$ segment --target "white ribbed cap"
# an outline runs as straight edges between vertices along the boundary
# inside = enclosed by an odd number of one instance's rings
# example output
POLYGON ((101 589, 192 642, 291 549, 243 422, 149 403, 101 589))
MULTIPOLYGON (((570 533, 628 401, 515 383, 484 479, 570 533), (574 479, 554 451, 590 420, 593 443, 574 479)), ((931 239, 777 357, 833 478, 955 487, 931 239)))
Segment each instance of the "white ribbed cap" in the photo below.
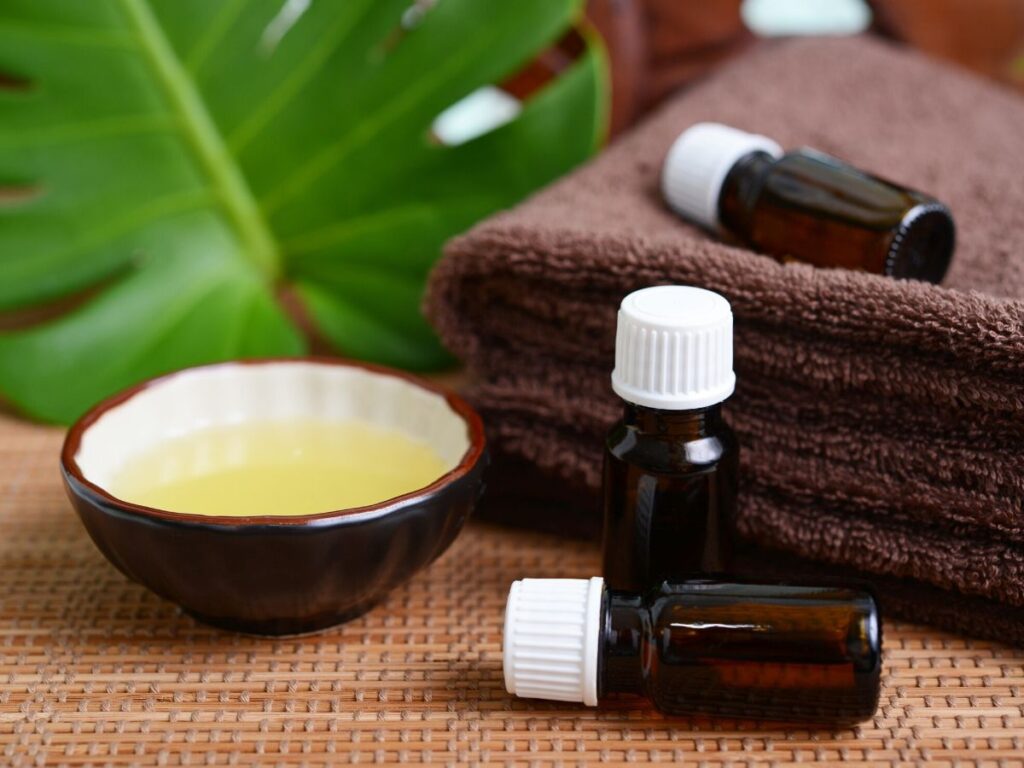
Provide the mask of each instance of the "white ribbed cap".
POLYGON ((754 151, 762 151, 779 158, 784 152, 776 142, 764 136, 745 132, 719 123, 697 123, 680 134, 667 153, 662 172, 662 191, 668 205, 679 214, 706 228, 719 229, 718 205, 721 188, 729 171, 740 158, 754 151))
POLYGON ((729 302, 719 294, 700 288, 685 286, 658 286, 635 291, 624 298, 618 314, 615 366, 612 376, 612 389, 624 400, 638 405, 665 410, 686 410, 706 407, 727 399, 735 389, 735 376, 733 370, 732 333, 733 319, 729 302))
POLYGON ((522 697, 577 702, 592 706, 597 704, 597 677, 603 582, 601 576, 588 579, 525 579, 514 582, 510 588, 505 617, 503 645, 503 665, 507 692, 522 697))

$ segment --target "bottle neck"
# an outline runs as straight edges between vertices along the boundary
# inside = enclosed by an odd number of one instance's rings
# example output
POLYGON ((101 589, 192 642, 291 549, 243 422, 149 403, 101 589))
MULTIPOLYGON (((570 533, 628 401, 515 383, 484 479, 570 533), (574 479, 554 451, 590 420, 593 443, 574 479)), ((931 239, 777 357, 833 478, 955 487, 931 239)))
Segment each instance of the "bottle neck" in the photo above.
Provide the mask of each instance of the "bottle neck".
POLYGON ((740 158, 731 168, 724 181, 719 195, 718 208, 719 221, 724 229, 745 237, 750 237, 752 212, 760 195, 766 174, 777 159, 763 151, 755 151, 740 158))
POLYGON ((598 698, 608 693, 643 693, 646 674, 644 659, 648 645, 646 638, 650 630, 649 614, 640 595, 626 592, 606 591, 602 616, 603 626, 600 648, 598 682, 598 698))
POLYGON ((721 403, 714 404, 705 408, 680 411, 654 409, 626 402, 624 410, 623 422, 626 426, 646 434, 673 436, 690 440, 697 440, 715 434, 723 423, 721 403))

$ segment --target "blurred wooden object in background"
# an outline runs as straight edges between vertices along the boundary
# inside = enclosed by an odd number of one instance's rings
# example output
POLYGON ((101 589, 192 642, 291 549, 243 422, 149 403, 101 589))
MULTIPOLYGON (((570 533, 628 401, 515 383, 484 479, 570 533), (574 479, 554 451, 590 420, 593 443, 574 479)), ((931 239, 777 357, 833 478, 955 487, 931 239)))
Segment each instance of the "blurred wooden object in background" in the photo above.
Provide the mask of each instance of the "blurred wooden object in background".
MULTIPOLYGON (((601 32, 608 50, 613 91, 610 136, 616 135, 635 122, 670 93, 696 80, 758 39, 745 27, 741 15, 742 0, 715 0, 711 2, 689 2, 685 0, 590 0, 587 7, 588 20, 601 32)), ((872 32, 906 44, 1024 90, 1024 0, 867 0, 874 16, 872 32)))
POLYGON ((874 13, 874 30, 884 36, 903 42, 935 56, 948 59, 982 74, 1024 90, 1024 0, 868 0, 874 13))
POLYGON ((612 102, 610 133, 613 137, 635 121, 673 91, 701 76, 751 43, 754 39, 740 18, 741 0, 716 0, 712 2, 687 2, 679 0, 590 0, 587 7, 587 16, 604 38, 611 64, 612 102))

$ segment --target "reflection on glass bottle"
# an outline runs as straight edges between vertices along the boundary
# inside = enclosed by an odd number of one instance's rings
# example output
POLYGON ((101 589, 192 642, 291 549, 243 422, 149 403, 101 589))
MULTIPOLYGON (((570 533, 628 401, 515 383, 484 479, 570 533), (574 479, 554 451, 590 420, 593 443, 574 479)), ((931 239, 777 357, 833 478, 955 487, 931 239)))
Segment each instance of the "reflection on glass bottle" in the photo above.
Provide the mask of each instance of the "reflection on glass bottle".
POLYGON ((812 149, 799 149, 786 153, 771 139, 713 123, 699 123, 684 131, 669 150, 662 175, 663 193, 672 209, 703 227, 733 236, 760 252, 783 259, 794 259, 819 266, 859 270, 900 278, 940 283, 949 267, 955 245, 955 226, 948 208, 931 196, 873 176, 835 158, 812 149))

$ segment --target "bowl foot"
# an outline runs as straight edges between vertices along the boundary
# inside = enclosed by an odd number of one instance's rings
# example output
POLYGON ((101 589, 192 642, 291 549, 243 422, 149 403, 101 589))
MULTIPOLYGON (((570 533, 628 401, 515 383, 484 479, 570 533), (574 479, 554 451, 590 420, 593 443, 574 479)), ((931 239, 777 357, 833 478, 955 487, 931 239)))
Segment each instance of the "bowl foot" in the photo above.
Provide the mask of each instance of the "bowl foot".
POLYGON ((213 617, 200 614, 184 608, 184 612, 199 622, 221 629, 248 635, 281 637, 307 635, 318 633, 360 617, 374 607, 378 601, 374 600, 361 604, 341 612, 333 612, 298 618, 244 619, 233 617, 213 617))

